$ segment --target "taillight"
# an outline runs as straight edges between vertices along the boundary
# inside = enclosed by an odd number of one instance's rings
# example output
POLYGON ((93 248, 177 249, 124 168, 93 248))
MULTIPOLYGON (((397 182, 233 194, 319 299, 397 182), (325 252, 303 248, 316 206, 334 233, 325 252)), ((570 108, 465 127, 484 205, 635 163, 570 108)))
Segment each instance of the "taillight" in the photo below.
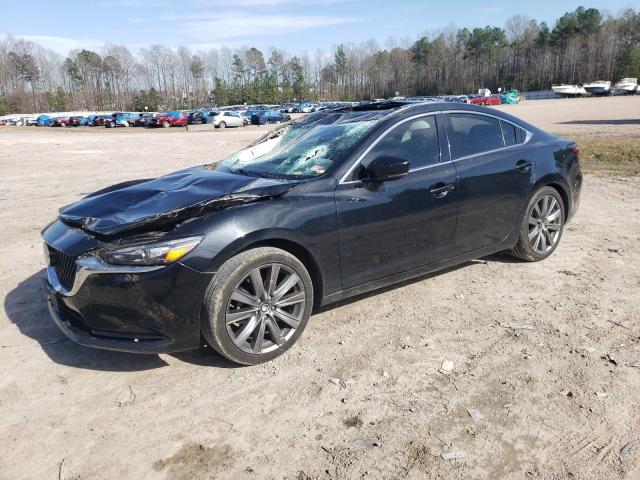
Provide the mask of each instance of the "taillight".
POLYGON ((580 151, 577 145, 572 145, 568 147, 568 150, 575 154, 577 156, 579 156, 580 151))

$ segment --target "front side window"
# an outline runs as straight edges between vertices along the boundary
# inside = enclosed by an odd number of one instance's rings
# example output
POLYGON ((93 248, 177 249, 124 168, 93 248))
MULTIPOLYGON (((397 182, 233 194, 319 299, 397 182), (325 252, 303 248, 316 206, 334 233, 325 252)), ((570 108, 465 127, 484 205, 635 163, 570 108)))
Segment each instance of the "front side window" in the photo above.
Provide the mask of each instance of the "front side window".
POLYGON ((449 139, 452 158, 455 159, 471 155, 482 153, 501 148, 505 146, 499 121, 495 118, 482 115, 462 113, 449 113, 450 125, 449 139))
POLYGON ((440 153, 437 127, 435 116, 429 115, 402 123, 391 130, 368 152, 362 164, 365 168, 372 159, 382 156, 390 156, 409 161, 410 171, 440 162, 440 153))

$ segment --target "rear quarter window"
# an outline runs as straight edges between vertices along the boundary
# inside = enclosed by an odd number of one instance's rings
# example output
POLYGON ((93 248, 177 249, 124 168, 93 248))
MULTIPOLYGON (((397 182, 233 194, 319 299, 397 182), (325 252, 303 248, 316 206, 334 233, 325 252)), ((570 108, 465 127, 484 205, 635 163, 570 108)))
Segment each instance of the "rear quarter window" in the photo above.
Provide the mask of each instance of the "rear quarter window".
POLYGON ((510 123, 504 121, 500 121, 506 147, 519 144, 524 143, 526 138, 526 134, 525 130, 510 123))

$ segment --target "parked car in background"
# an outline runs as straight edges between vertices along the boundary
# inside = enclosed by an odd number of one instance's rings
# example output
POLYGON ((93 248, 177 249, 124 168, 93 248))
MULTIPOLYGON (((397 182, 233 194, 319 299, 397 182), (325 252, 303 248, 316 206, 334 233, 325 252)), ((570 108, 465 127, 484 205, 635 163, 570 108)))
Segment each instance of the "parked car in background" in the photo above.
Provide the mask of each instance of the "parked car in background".
POLYGON ((130 126, 137 127, 145 127, 147 124, 147 120, 152 117, 156 113, 154 112, 146 112, 144 113, 139 113, 133 118, 129 121, 130 125, 130 126))
POLYGON ((500 94, 499 97, 500 99, 502 104, 518 104, 519 102, 519 97, 515 97, 510 95, 502 94, 500 94))
POLYGON ((50 126, 55 127, 65 127, 69 125, 69 117, 54 117, 50 126))
POLYGON ((71 126, 82 126, 84 120, 84 116, 70 116, 68 120, 68 125, 71 126))
POLYGON ((223 111, 211 112, 210 117, 210 123, 214 125, 216 128, 237 127, 241 127, 246 125, 245 117, 243 117, 239 112, 233 111, 229 111, 225 110, 223 111))
POLYGON ((97 115, 92 114, 85 117, 83 119, 81 123, 82 126, 91 126, 96 116, 97 115))
POLYGON ((447 101, 457 103, 469 103, 469 97, 466 95, 451 95, 453 96, 448 96, 444 97, 444 100, 447 101))
POLYGON ((269 123, 276 123, 288 121, 291 117, 276 110, 258 110, 251 113, 251 123, 255 125, 261 125, 269 123))
POLYGON ((287 103, 280 106, 279 111, 283 113, 293 113, 293 110, 296 105, 297 104, 291 103, 287 103))
POLYGON ((469 101, 470 104, 479 105, 489 106, 496 105, 500 105, 502 102, 500 97, 494 96, 472 96, 469 101))
POLYGON ((196 110, 198 111, 193 111, 188 113, 188 124, 190 125, 199 124, 203 124, 207 123, 207 116, 208 112, 206 111, 196 110))
POLYGON ((110 128, 123 127, 127 127, 131 126, 131 122, 135 121, 138 117, 138 113, 124 112, 117 112, 111 115, 111 119, 105 119, 105 127, 110 128))
POLYGON ((96 115, 91 125, 89 126, 104 126, 106 122, 110 121, 112 117, 111 114, 103 114, 101 115, 96 115))
POLYGON ((158 127, 162 127, 167 128, 173 126, 184 126, 188 125, 188 115, 182 112, 178 111, 168 111, 149 118, 146 126, 149 128, 158 127))
MULTIPOLYGON (((309 115, 215 165, 197 166, 158 178, 126 182, 100 190, 60 210, 59 217, 43 230, 48 282, 48 308, 54 322, 71 340, 91 347, 143 353, 171 352, 199 348, 203 337, 212 348, 234 362, 250 365, 268 361, 288 350, 302 334, 314 308, 506 250, 523 261, 541 261, 551 256, 560 242, 565 224, 571 220, 579 205, 582 177, 577 146, 505 113, 476 106, 439 102, 410 104, 391 102, 309 115)), ((321 341, 314 348, 327 348, 321 341)))
POLYGON ((518 104, 520 101, 520 95, 518 90, 514 89, 503 92, 499 96, 503 104, 518 104))
POLYGON ((46 115, 42 114, 44 115, 41 115, 36 118, 36 122, 37 126, 49 126, 52 124, 53 120, 50 116, 46 115))

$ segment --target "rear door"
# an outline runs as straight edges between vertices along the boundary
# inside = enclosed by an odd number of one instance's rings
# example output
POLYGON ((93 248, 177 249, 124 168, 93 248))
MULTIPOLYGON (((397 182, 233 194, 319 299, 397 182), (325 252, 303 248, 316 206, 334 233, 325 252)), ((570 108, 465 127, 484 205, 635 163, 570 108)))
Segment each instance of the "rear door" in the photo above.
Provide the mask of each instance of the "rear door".
POLYGON ((229 112, 228 114, 230 117, 231 122, 230 125, 236 127, 242 126, 242 122, 240 116, 237 112, 229 112))
POLYGON ((458 174, 458 193, 459 205, 455 244, 455 254, 462 254, 493 245, 505 239, 512 231, 535 182, 531 151, 524 143, 528 133, 521 128, 491 115, 472 112, 454 112, 445 114, 451 156, 458 174))
POLYGON ((431 114, 405 119, 380 136, 348 177, 338 185, 335 196, 337 209, 341 275, 342 285, 345 289, 442 260, 452 255, 457 211, 456 173, 452 163, 440 154, 447 144, 440 144, 438 132, 444 130, 438 115, 431 114), (410 169, 407 175, 397 180, 370 183, 366 178, 366 167, 370 161, 382 155, 400 158, 410 161, 410 169))

